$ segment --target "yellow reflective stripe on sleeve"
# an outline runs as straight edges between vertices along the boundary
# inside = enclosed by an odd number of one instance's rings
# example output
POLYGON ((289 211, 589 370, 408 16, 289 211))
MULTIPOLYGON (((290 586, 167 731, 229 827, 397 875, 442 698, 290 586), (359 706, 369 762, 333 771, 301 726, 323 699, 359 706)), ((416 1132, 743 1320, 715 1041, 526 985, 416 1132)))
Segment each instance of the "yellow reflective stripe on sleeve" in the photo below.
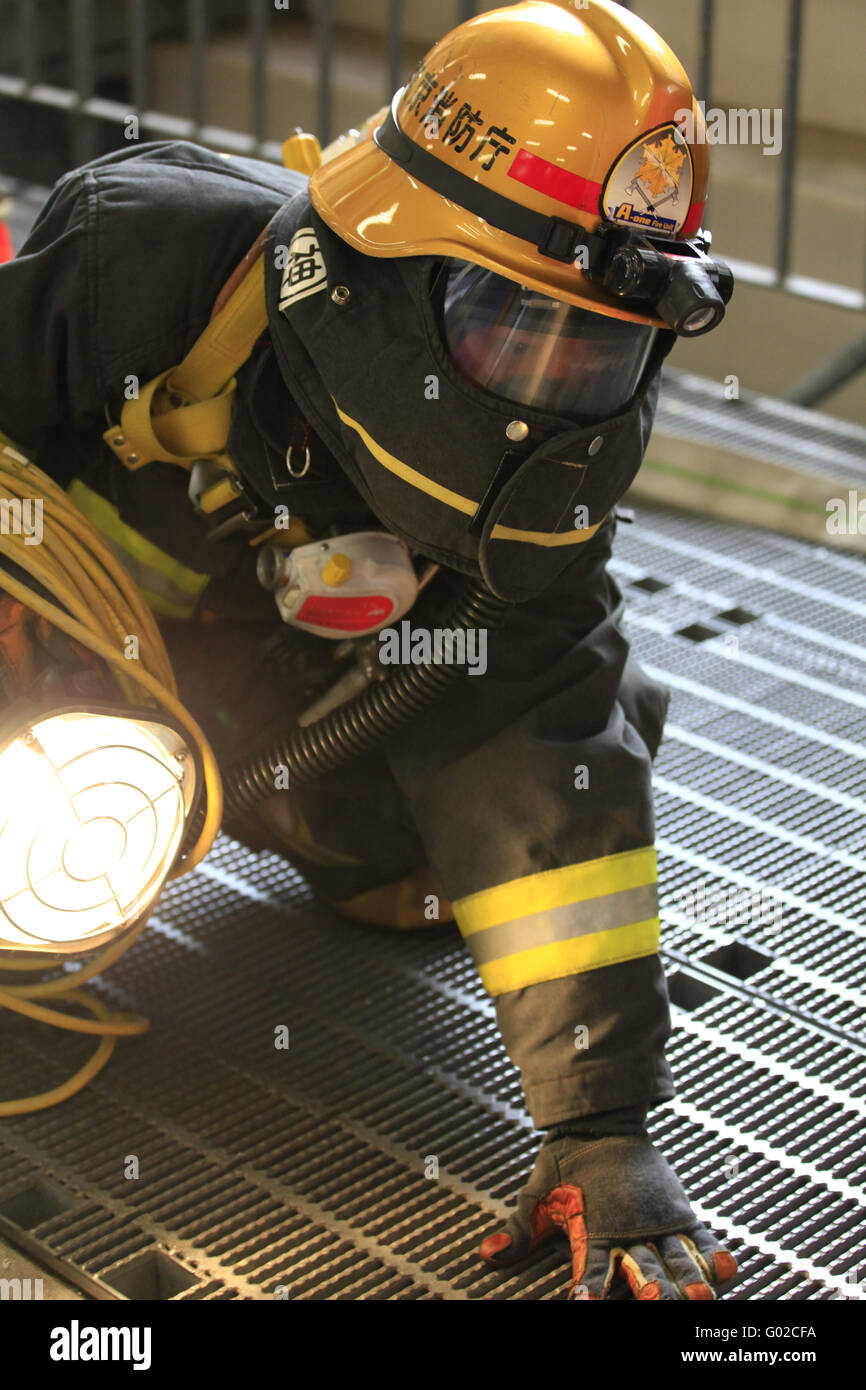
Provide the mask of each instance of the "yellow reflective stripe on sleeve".
POLYGON ((199 573, 183 565, 122 521, 115 505, 89 488, 81 479, 75 478, 68 487, 68 494, 77 507, 107 540, 140 588, 145 599, 154 612, 163 616, 185 619, 193 615, 198 599, 210 581, 210 575, 199 573))
POLYGON ((454 903, 455 918, 478 967, 485 986, 492 995, 657 952, 659 937, 656 889, 656 854, 650 846, 525 877, 466 897, 454 903))
MULTIPOLYGON (((346 414, 332 397, 332 401, 341 421, 357 433, 373 457, 384 467, 410 485, 441 502, 467 515, 474 515, 479 503, 436 483, 389 452, 376 442, 363 426, 346 414)), ((495 524, 492 530, 492 539, 516 541, 548 548, 581 543, 591 538, 602 523, 598 522, 593 526, 566 532, 547 532, 524 530, 495 524)))
POLYGON ((477 509, 478 503, 434 482, 393 455, 376 442, 363 426, 346 414, 332 397, 333 404, 341 421, 357 433, 373 457, 389 471, 400 477, 406 482, 449 506, 468 515, 473 515, 477 509))

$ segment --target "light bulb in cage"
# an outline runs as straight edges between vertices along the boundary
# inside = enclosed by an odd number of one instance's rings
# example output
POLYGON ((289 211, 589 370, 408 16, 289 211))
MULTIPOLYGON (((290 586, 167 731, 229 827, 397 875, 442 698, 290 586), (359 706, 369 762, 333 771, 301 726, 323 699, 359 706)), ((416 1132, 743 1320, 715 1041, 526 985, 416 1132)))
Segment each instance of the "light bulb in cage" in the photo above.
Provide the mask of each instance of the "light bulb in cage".
POLYGON ((177 854, 194 793, 196 776, 192 754, 177 731, 152 719, 97 712, 67 711, 42 717, 0 743, 0 949, 69 953, 102 945, 138 918, 158 894, 177 854))

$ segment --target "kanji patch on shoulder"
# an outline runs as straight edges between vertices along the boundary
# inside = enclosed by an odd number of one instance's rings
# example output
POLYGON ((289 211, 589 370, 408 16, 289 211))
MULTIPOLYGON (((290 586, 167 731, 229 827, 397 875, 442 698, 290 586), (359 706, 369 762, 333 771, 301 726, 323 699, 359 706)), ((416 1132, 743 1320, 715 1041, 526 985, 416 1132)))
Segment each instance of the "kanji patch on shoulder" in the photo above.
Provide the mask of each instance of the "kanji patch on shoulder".
POLYGON ((315 232, 308 226, 296 231, 289 247, 281 284, 279 308, 283 313, 294 303, 326 288, 327 274, 315 232))

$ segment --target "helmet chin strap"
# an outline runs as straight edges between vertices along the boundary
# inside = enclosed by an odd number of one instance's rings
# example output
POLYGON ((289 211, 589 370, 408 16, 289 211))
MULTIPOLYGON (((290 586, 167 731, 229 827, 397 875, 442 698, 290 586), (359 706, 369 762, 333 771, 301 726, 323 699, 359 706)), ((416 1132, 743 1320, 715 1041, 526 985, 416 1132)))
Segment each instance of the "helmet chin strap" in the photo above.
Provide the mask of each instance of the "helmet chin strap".
POLYGON ((395 114, 404 89, 400 89, 395 95, 389 112, 372 137, 380 149, 421 183, 497 228, 534 244, 540 253, 563 263, 573 262, 578 246, 591 247, 602 239, 577 224, 557 217, 549 217, 502 195, 448 165, 416 144, 401 131, 395 114))

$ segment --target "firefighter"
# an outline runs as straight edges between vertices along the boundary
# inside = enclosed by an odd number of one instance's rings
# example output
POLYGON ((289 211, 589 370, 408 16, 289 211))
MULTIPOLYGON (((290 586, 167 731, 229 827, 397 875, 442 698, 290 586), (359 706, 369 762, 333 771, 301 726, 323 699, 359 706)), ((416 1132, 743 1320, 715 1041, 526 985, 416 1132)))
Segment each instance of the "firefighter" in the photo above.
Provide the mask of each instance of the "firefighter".
POLYGON ((58 482, 121 555, 160 618, 185 700, 223 756, 236 756, 309 705, 325 641, 281 620, 255 565, 264 541, 285 555, 322 545, 335 565, 320 621, 352 626, 340 538, 387 532, 433 574, 408 619, 425 631, 473 584, 500 605, 486 637, 485 669, 451 683, 440 700, 366 756, 298 789, 275 788, 242 831, 248 843, 280 846, 326 899, 359 919, 406 927, 455 918, 490 994, 533 1121, 546 1138, 510 1221, 483 1241, 481 1256, 495 1267, 519 1261, 559 1230, 571 1241, 574 1298, 600 1299, 626 1282, 637 1299, 709 1299, 736 1271, 734 1259, 696 1219, 677 1178, 645 1133, 647 1110, 674 1094, 664 1052, 670 1021, 658 941, 651 771, 669 697, 628 655, 619 590, 607 571, 619 500, 640 466, 652 422, 662 362, 676 339, 715 327, 733 286, 700 232, 708 173, 701 115, 680 62, 650 27, 608 0, 527 1, 471 19, 437 43, 362 139, 307 176, 178 142, 146 144, 105 156, 59 181, 16 260, 0 269, 0 429, 58 482), (190 363, 209 325, 228 323, 256 274, 267 324, 202 396, 190 363))

